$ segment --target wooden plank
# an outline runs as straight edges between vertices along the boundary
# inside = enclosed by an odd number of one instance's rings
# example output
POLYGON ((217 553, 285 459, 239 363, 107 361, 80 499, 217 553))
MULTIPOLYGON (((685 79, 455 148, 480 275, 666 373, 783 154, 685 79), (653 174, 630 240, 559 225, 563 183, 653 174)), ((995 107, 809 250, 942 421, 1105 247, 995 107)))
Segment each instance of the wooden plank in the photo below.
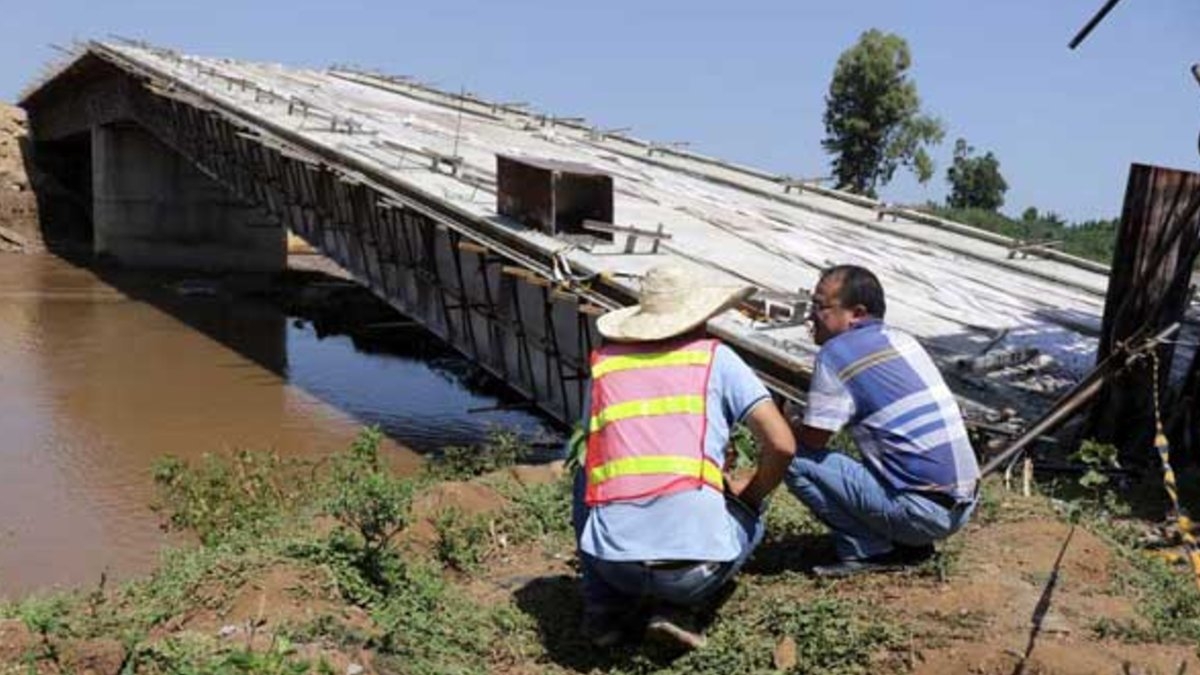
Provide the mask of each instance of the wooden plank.
MULTIPOLYGON (((1117 241, 1108 289, 1097 359, 1104 360, 1117 344, 1128 340, 1142 329, 1154 332, 1182 319, 1189 300, 1192 268, 1200 249, 1200 174, 1140 164, 1131 167, 1117 241)), ((1153 373, 1147 368, 1133 370, 1125 377, 1104 387, 1094 405, 1083 437, 1113 443, 1123 451, 1123 460, 1137 464, 1154 460, 1148 452, 1154 436, 1153 395, 1153 373)), ((1166 387, 1174 346, 1168 343, 1159 346, 1159 387, 1166 387)))
POLYGON ((487 247, 468 241, 460 241, 457 246, 460 251, 462 251, 481 255, 485 255, 490 251, 487 247))
POLYGON ((505 275, 515 277, 533 285, 540 286, 550 286, 549 281, 541 277, 535 273, 525 268, 511 265, 503 265, 500 272, 505 275))

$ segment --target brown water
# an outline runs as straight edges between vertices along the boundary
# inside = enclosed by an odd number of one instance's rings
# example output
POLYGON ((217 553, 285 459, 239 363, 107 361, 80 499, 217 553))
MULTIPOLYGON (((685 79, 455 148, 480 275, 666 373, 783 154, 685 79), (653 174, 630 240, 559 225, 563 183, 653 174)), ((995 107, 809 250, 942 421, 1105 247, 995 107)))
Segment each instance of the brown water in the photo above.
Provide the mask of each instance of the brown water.
POLYGON ((401 444, 427 447, 478 440, 490 424, 530 425, 530 417, 514 413, 468 414, 466 409, 494 404, 494 399, 469 393, 455 379, 419 360, 358 352, 347 338, 318 339, 311 329, 269 305, 219 291, 216 295, 181 293, 170 279, 146 274, 95 272, 50 256, 0 255, 0 597, 11 597, 53 585, 95 584, 103 569, 117 579, 150 569, 165 539, 150 505, 153 500, 152 464, 165 453, 187 458, 239 448, 275 449, 285 456, 319 456, 342 449, 364 423, 379 424, 391 438, 387 448, 403 467, 416 465, 419 457, 401 444))

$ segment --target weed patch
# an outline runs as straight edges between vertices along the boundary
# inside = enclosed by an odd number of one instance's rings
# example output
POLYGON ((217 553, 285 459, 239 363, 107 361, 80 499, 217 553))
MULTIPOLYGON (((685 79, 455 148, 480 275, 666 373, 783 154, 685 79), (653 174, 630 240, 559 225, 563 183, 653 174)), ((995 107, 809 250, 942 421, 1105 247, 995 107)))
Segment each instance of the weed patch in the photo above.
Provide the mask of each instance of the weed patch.
POLYGON ((484 672, 488 671, 487 658, 491 651, 495 627, 489 613, 469 602, 448 585, 436 570, 412 565, 406 571, 402 582, 373 609, 372 614, 382 633, 375 643, 382 653, 377 663, 393 665, 392 670, 416 675, 484 672))
POLYGON ((154 471, 154 479, 160 490, 160 509, 166 512, 169 523, 173 528, 193 531, 204 544, 214 544, 239 532, 261 534, 276 524, 280 514, 293 509, 300 496, 299 490, 287 486, 301 484, 294 478, 301 465, 282 461, 277 454, 239 451, 228 457, 206 455, 195 465, 170 457, 159 460, 154 471))
POLYGON ((66 598, 59 596, 33 598, 27 601, 18 608, 16 613, 28 630, 37 636, 38 643, 34 651, 26 656, 32 661, 46 660, 59 663, 59 640, 69 635, 67 620, 68 603, 66 598))
POLYGON ((572 477, 568 474, 555 481, 543 484, 517 485, 509 481, 496 486, 512 503, 500 524, 501 528, 515 543, 528 541, 559 542, 572 536, 571 516, 572 506, 572 477))
POLYGON ((795 660, 785 666, 788 673, 848 675, 875 672, 873 665, 880 653, 907 643, 907 639, 897 627, 883 622, 867 619, 861 609, 843 600, 822 597, 801 599, 775 596, 751 598, 713 626, 708 647, 678 659, 662 672, 712 674, 738 672, 762 672, 774 669, 773 656, 776 646, 786 639, 794 645, 795 660))
POLYGON ((127 672, 168 673, 186 675, 305 675, 311 673, 333 675, 332 665, 325 661, 314 662, 300 657, 291 641, 277 635, 265 649, 256 651, 247 646, 223 646, 199 639, 170 639, 140 648, 132 654, 126 665, 127 672))
POLYGON ((424 470, 428 477, 437 480, 461 480, 475 477, 517 464, 531 455, 531 449, 521 439, 517 433, 501 429, 492 429, 484 442, 478 446, 447 446, 431 457, 424 470))
POLYGON ((477 572, 488 554, 489 544, 489 532, 488 521, 480 517, 469 517, 457 508, 450 508, 439 513, 433 522, 437 533, 436 554, 439 561, 451 568, 467 574, 477 572))
POLYGON ((1143 547, 1141 531, 1125 521, 1114 521, 1110 515, 1114 512, 1129 513, 1130 505, 1107 491, 1098 498, 1094 494, 1066 504, 1063 516, 1084 524, 1110 545, 1115 553, 1112 575, 1116 593, 1135 598, 1141 621, 1099 619, 1091 624, 1093 635, 1118 638, 1132 642, 1182 642, 1194 644, 1200 650, 1200 592, 1189 569, 1182 565, 1173 565, 1143 547))
POLYGON ((1189 642, 1200 647, 1200 594, 1191 575, 1155 556, 1148 555, 1142 550, 1118 547, 1119 558, 1126 563, 1125 568, 1117 571, 1115 578, 1119 588, 1137 599, 1139 612, 1146 621, 1146 626, 1127 625, 1122 629, 1125 638, 1135 641, 1166 642, 1189 642))

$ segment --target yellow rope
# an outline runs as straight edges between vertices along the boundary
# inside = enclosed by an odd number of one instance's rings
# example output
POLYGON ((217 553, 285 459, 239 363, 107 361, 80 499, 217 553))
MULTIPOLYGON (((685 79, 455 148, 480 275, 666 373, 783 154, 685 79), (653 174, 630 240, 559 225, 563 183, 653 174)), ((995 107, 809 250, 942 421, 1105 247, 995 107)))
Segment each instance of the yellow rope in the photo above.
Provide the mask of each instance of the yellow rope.
POLYGON ((1182 541, 1185 554, 1191 563, 1197 587, 1200 588, 1200 548, 1193 533, 1192 522, 1179 504, 1175 474, 1169 460, 1170 445, 1163 429, 1160 410, 1159 389, 1159 361, 1156 347, 1152 347, 1150 353, 1152 358, 1153 394, 1156 433, 1154 443, 1162 464, 1163 483, 1176 514, 1176 524, 1182 541))

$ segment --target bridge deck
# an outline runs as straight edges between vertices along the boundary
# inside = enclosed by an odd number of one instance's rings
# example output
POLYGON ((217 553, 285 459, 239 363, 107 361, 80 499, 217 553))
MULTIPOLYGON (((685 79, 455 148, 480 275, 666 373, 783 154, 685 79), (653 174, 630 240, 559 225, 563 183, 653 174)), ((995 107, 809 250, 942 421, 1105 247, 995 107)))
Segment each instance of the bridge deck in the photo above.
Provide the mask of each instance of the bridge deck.
MULTIPOLYGON (((438 222, 451 225, 469 242, 495 251, 602 308, 627 302, 639 274, 664 259, 681 258, 704 267, 716 283, 748 282, 781 294, 812 287, 821 268, 844 261, 866 265, 880 276, 889 297, 888 321, 918 337, 943 361, 985 349, 1036 347, 1076 376, 1092 363, 1107 281, 1101 267, 1052 252, 1013 257, 1014 240, 906 211, 880 218, 876 202, 810 185, 794 192, 785 178, 617 134, 607 134, 577 120, 563 120, 383 76, 343 70, 320 71, 184 55, 143 45, 92 43, 90 52, 138 75, 155 94, 218 111, 253 132, 255 142, 315 164, 338 165, 345 175, 400 190, 410 208, 417 201, 438 222), (496 214, 496 154, 581 163, 614 177, 616 224, 647 230, 661 228, 672 237, 655 252, 626 253, 624 238, 586 250, 496 214), (577 276, 605 273, 603 284, 574 285, 554 272, 564 264, 577 276)), ((807 369, 814 349, 803 327, 795 323, 767 324, 730 311, 709 326, 762 365, 778 365, 776 385, 807 369)), ((37 96, 42 82, 25 99, 37 96)))

